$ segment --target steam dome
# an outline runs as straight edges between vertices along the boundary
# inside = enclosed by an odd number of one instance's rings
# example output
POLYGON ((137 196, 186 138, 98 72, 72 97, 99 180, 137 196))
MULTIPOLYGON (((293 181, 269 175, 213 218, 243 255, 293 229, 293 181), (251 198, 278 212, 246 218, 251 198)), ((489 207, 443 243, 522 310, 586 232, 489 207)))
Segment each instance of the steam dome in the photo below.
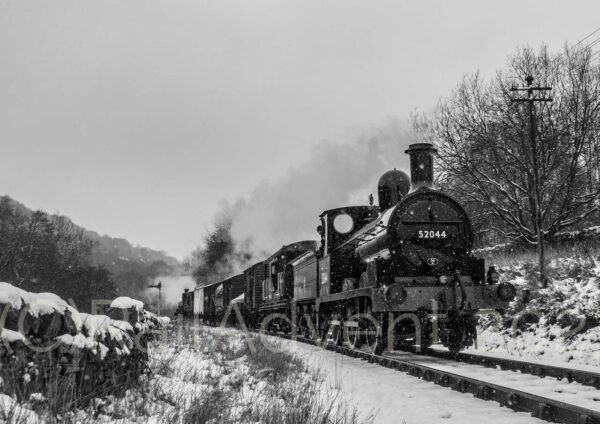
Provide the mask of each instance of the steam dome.
POLYGON ((395 205, 404 196, 410 191, 410 177, 404 172, 394 169, 383 174, 379 180, 378 185, 378 194, 379 206, 381 210, 385 210, 395 205))

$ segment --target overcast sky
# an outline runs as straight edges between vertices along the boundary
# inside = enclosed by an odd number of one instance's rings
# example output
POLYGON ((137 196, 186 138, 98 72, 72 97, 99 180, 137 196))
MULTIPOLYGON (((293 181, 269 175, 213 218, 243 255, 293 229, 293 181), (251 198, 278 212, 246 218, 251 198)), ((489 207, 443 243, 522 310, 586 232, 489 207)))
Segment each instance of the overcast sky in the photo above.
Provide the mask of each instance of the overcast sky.
POLYGON ((5 193, 33 208, 65 214, 84 227, 167 252, 181 259, 200 242, 203 231, 211 226, 219 200, 243 196, 264 180, 275 180, 307 159, 309 149, 325 138, 344 144, 355 132, 394 117, 406 117, 413 109, 429 110, 458 83, 463 74, 479 70, 490 76, 519 45, 547 43, 553 50, 577 41, 600 26, 600 1, 485 1, 249 0, 0 0, 0 194, 5 193))

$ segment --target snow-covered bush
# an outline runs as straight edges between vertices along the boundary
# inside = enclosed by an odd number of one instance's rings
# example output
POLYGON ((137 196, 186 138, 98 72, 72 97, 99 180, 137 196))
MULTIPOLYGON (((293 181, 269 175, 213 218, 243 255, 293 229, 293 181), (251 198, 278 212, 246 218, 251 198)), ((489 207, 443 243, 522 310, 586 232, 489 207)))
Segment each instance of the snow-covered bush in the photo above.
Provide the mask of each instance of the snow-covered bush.
POLYGON ((525 255, 513 258, 512 262, 504 262, 499 268, 502 280, 510 282, 516 286, 519 294, 505 313, 501 323, 491 316, 480 320, 479 349, 514 355, 565 361, 573 361, 583 364, 600 365, 600 252, 592 246, 587 245, 561 246, 550 255, 546 270, 550 281, 547 288, 540 288, 537 283, 538 279, 536 258, 525 255), (523 290, 527 290, 529 300, 522 296, 523 290))
POLYGON ((131 309, 121 310, 115 307, 107 309, 115 317, 132 317, 135 310, 135 324, 108 316, 80 313, 65 301, 52 293, 30 293, 6 283, 0 283, 0 339, 0 367, 1 391, 21 401, 29 399, 33 394, 36 399, 45 399, 46 406, 55 411, 69 409, 86 401, 91 395, 123 391, 135 383, 148 369, 147 345, 157 331, 164 328, 169 322, 144 310, 141 301, 131 309))

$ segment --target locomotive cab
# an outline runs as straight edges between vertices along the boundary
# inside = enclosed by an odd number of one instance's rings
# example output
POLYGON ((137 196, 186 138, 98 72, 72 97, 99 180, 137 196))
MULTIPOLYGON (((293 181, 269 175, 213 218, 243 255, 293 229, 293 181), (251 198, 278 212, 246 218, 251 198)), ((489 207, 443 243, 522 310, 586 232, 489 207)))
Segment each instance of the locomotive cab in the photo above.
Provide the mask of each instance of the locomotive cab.
POLYGON ((321 223, 317 230, 321 236, 320 256, 327 256, 333 250, 350 238, 352 234, 378 217, 377 208, 373 206, 354 206, 352 207, 345 207, 326 210, 319 216, 321 223))
MULTIPOLYGON (((356 232, 376 219, 378 212, 376 206, 352 206, 326 210, 320 215, 321 225, 317 228, 321 236, 321 244, 318 254, 318 269, 320 284, 319 293, 326 294, 338 292, 342 290, 344 276, 353 274, 360 265, 357 259, 340 250, 340 246, 344 245, 356 232)), ((346 283, 354 286, 358 280, 349 278, 346 283)))

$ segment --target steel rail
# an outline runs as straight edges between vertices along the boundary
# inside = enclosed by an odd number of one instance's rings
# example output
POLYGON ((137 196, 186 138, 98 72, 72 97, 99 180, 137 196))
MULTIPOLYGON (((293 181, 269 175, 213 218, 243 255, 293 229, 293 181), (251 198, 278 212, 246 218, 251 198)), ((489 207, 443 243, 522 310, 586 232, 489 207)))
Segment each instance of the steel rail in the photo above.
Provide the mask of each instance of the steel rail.
POLYGON ((453 355, 449 352, 436 350, 429 348, 419 353, 413 348, 402 349, 412 353, 452 360, 470 364, 484 366, 490 368, 495 368, 499 367, 503 370, 519 371, 524 374, 530 374, 541 378, 548 377, 559 379, 559 380, 566 379, 570 382, 574 381, 583 385, 590 386, 600 390, 600 372, 596 372, 534 362, 524 360, 508 358, 503 358, 463 352, 453 355))
POLYGON ((508 358, 500 358, 462 352, 457 355, 456 359, 460 361, 476 365, 480 365, 488 367, 499 367, 503 370, 508 370, 519 371, 522 373, 535 375, 539 377, 551 377, 559 379, 565 378, 570 382, 574 381, 583 385, 591 386, 600 390, 600 373, 589 371, 569 368, 560 366, 541 364, 527 361, 508 358))

